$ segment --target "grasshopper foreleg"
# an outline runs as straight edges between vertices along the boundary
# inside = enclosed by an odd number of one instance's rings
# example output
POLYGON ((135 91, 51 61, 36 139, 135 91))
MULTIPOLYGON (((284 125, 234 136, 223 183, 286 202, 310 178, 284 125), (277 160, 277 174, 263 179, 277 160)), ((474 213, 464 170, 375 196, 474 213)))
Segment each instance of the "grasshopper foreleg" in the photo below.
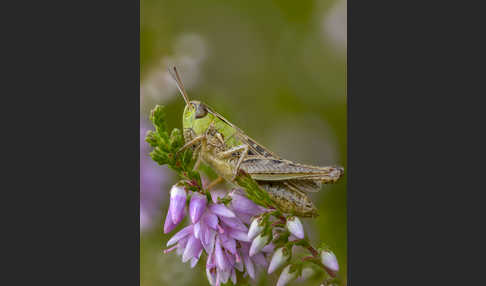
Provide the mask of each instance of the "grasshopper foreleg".
POLYGON ((194 145, 198 144, 198 147, 201 145, 197 143, 199 143, 204 139, 206 138, 206 135, 201 135, 194 138, 182 146, 177 152, 178 153, 191 146, 194 145))
POLYGON ((201 144, 203 139, 206 139, 206 135, 200 135, 202 136, 198 136, 188 142, 181 147, 177 152, 178 153, 189 147, 193 145, 196 145, 196 148, 194 150, 193 157, 194 159, 194 156, 197 156, 197 159, 194 165, 193 170, 195 170, 199 167, 201 159, 200 152, 198 152, 200 149, 202 144, 201 144))
POLYGON ((211 182, 206 188, 208 190, 210 190, 215 186, 223 181, 223 177, 219 176, 218 177, 218 178, 211 182))
POLYGON ((225 151, 219 153, 218 156, 222 159, 228 158, 229 157, 238 152, 241 152, 238 160, 233 172, 233 176, 232 180, 234 180, 236 177, 241 164, 247 155, 249 150, 249 146, 245 144, 244 144, 237 146, 225 151))
POLYGON ((193 161, 195 159, 200 159, 195 157, 198 156, 199 158, 199 151, 201 148, 201 144, 200 144, 198 145, 197 145, 193 152, 193 158, 192 156, 193 161))
POLYGON ((197 158, 197 159, 194 165, 193 170, 197 170, 200 164, 201 160, 201 156, 199 154, 197 158))

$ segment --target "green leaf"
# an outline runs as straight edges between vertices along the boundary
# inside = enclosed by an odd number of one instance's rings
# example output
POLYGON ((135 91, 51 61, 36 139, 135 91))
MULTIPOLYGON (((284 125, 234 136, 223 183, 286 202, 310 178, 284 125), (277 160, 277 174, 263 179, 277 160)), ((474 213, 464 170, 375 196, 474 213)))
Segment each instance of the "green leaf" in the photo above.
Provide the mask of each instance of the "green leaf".
POLYGON ((184 139, 180 130, 176 128, 172 130, 169 141, 172 149, 174 151, 178 151, 184 144, 184 139))
POLYGON ((156 133, 151 130, 149 130, 146 135, 145 140, 150 146, 155 147, 159 145, 161 140, 157 133, 156 133))
POLYGON ((151 111, 150 118, 156 130, 163 139, 168 139, 168 137, 166 121, 164 109, 164 106, 158 105, 156 105, 154 109, 151 111))
POLYGON ((150 155, 152 159, 160 165, 164 165, 168 163, 168 158, 166 154, 166 153, 156 151, 158 150, 153 150, 155 151, 150 152, 150 155))
POLYGON ((257 204, 267 207, 271 208, 275 208, 276 204, 272 201, 267 192, 261 189, 259 185, 251 178, 251 176, 246 173, 241 169, 236 178, 236 182, 245 189, 247 196, 253 201, 257 204))

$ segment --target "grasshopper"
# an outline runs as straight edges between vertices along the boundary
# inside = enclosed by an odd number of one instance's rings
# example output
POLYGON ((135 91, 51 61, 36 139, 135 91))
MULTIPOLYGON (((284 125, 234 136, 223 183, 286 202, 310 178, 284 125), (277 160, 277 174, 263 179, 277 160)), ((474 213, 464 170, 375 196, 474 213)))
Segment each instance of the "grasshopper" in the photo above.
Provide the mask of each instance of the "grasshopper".
POLYGON ((236 126, 204 103, 194 100, 190 101, 177 69, 173 67, 168 69, 175 82, 186 104, 183 114, 183 132, 185 143, 179 151, 189 147, 194 149, 194 154, 197 158, 195 168, 202 162, 210 167, 222 178, 236 186, 235 179, 240 169, 249 174, 263 190, 267 191, 271 199, 281 211, 305 217, 317 216, 317 210, 306 193, 318 191, 323 183, 335 183, 343 174, 345 170, 341 167, 321 167, 301 164, 283 159, 248 136, 236 126))

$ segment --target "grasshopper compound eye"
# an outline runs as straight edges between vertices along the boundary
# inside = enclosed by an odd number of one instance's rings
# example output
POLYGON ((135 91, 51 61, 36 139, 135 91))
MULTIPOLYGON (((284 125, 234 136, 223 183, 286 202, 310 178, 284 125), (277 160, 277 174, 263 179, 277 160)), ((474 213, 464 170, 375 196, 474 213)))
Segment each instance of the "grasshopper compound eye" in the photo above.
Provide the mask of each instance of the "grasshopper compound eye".
POLYGON ((196 107, 195 116, 196 119, 198 119, 202 118, 206 116, 208 112, 206 107, 202 104, 198 104, 196 107))

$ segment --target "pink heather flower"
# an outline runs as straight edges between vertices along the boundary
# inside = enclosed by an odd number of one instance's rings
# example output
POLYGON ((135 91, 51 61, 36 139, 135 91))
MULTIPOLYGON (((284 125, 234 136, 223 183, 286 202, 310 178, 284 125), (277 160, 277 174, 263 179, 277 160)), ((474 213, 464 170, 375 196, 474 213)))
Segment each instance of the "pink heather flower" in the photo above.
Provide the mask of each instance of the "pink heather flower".
POLYGON ((289 249, 284 247, 279 247, 274 253, 271 260, 270 264, 268 268, 268 274, 270 274, 276 270, 278 268, 284 265, 290 258, 290 253, 289 249))
POLYGON ((191 235, 188 240, 187 244, 183 253, 182 259, 183 263, 187 262, 189 260, 194 258, 194 259, 198 257, 200 252, 202 249, 202 245, 199 239, 195 238, 194 235, 191 235))
MULTIPOLYGON (((191 192, 191 199, 189 205, 190 224, 174 235, 167 243, 168 248, 164 252, 169 252, 177 249, 177 254, 182 256, 182 262, 190 261, 191 267, 195 267, 204 251, 207 255, 206 266, 206 272, 208 280, 211 285, 218 285, 231 281, 236 285, 236 271, 242 272, 254 279, 256 274, 256 266, 267 267, 267 252, 254 253, 250 258, 250 242, 247 223, 251 217, 260 215, 265 209, 258 206, 241 194, 234 192, 230 193, 231 202, 227 205, 218 202, 218 199, 223 197, 228 193, 219 191, 211 191, 211 198, 209 202, 206 196, 198 193, 191 192)), ((164 226, 164 232, 171 232, 185 215, 184 208, 187 196, 183 187, 176 185, 171 189, 171 201, 164 226)))
POLYGON ((266 258, 261 252, 257 254, 252 257, 251 258, 249 254, 250 244, 248 243, 241 243, 240 254, 241 252, 242 259, 244 263, 246 271, 245 274, 247 274, 253 279, 255 279, 256 275, 255 264, 257 264, 263 267, 266 267, 267 263, 266 258))
POLYGON ((222 217, 234 218, 236 216, 234 212, 229 209, 229 208, 222 204, 211 204, 209 208, 213 213, 218 215, 222 217))
POLYGON ((251 224, 248 233, 248 238, 251 239, 255 238, 255 237, 263 231, 264 227, 261 223, 262 223, 262 220, 259 218, 255 219, 254 219, 251 224))
MULTIPOLYGON (((164 227, 164 233, 166 234, 172 231, 177 225, 178 224, 174 224, 170 215, 167 215, 165 220, 164 227)), ((170 205, 169 207, 168 214, 172 213, 171 212, 170 205)))
POLYGON ((297 217, 293 216, 288 218, 287 219, 286 225, 288 230, 291 231, 289 232, 298 238, 301 239, 305 238, 304 237, 304 231, 303 226, 301 222, 297 217))
POLYGON ((171 188, 170 193, 170 204, 169 208, 172 221, 175 224, 177 224, 181 221, 184 216, 184 211, 186 200, 186 192, 183 185, 181 184, 176 184, 171 188))
POLYGON ((309 278, 315 273, 313 269, 309 267, 304 267, 302 270, 302 272, 298 279, 298 281, 303 281, 309 278))
POLYGON ((197 193, 193 193, 191 199, 189 207, 189 212, 192 223, 197 223, 204 212, 206 208, 207 200, 207 199, 204 195, 197 193))
POLYGON ((170 246, 174 244, 180 240, 193 233, 194 226, 193 225, 189 225, 181 230, 175 235, 167 242, 167 246, 170 246))
POLYGON ((261 251, 264 247, 266 245, 270 242, 270 236, 269 234, 265 235, 260 234, 252 241, 251 246, 249 251, 249 255, 252 256, 256 254, 261 251))
POLYGON ((237 212, 246 214, 251 215, 253 215, 257 213, 261 213, 265 211, 265 208, 261 207, 257 205, 252 201, 240 193, 235 191, 234 191, 230 193, 230 197, 233 199, 231 203, 231 208, 237 212))
POLYGON ((322 264, 331 271, 333 272, 337 272, 339 271, 339 267, 336 256, 335 255, 332 251, 326 250, 322 250, 320 255, 322 264))
POLYGON ((267 253, 273 253, 275 249, 275 247, 273 243, 270 243, 268 244, 264 247, 263 248, 261 251, 267 253))
POLYGON ((296 278, 297 274, 297 272, 296 271, 292 272, 290 272, 291 265, 287 265, 283 270, 280 276, 276 285, 277 286, 283 286, 287 284, 296 278))
POLYGON ((248 230, 248 228, 240 219, 236 218, 220 217, 223 223, 236 230, 238 230, 243 232, 247 232, 248 230))

